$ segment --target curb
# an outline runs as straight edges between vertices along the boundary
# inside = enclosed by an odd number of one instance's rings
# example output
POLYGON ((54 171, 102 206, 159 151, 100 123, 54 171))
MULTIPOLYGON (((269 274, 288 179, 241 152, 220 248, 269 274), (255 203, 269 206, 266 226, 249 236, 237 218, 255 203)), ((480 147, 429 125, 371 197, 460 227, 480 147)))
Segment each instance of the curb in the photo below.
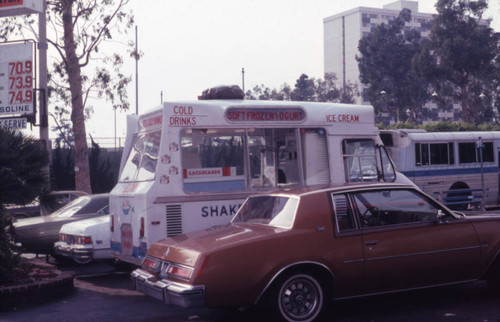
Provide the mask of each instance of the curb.
POLYGON ((22 306, 31 305, 35 303, 40 303, 60 297, 74 290, 74 286, 73 282, 75 273, 71 271, 64 271, 54 270, 56 276, 39 281, 23 284, 0 287, 0 310, 15 309, 22 306))

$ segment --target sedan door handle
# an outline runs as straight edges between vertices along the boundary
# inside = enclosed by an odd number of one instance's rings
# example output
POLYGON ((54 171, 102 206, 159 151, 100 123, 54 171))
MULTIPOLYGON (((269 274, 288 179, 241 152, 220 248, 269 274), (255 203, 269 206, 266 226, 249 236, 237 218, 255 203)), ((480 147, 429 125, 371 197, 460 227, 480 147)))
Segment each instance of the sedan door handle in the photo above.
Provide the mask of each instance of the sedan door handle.
POLYGON ((378 240, 369 240, 364 242, 365 244, 365 245, 369 246, 376 245, 378 242, 378 240))

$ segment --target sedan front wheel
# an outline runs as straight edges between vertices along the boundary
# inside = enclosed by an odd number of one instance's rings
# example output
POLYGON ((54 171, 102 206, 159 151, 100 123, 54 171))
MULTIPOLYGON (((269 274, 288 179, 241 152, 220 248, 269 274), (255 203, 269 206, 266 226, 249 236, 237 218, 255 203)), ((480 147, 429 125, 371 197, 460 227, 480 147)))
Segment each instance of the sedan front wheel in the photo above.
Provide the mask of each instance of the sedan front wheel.
POLYGON ((495 262, 492 265, 491 270, 488 277, 487 278, 488 285, 492 291, 496 293, 500 293, 500 258, 497 258, 495 262))
POLYGON ((287 278, 279 285, 278 298, 278 308, 281 316, 288 321, 311 321, 318 317, 323 307, 324 299, 324 292, 316 278, 308 274, 293 274, 287 278))

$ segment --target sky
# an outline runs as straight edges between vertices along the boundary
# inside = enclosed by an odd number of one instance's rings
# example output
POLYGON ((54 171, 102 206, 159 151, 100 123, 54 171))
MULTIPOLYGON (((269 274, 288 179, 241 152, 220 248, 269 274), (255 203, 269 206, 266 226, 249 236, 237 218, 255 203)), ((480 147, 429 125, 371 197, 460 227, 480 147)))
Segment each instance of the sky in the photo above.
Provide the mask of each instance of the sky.
MULTIPOLYGON (((214 86, 235 84, 242 87, 242 67, 244 72, 245 91, 261 84, 271 88, 279 88, 284 82, 292 86, 302 73, 315 78, 323 78, 323 19, 357 7, 381 8, 392 1, 374 0, 143 0, 131 0, 127 8, 133 12, 138 31, 138 46, 143 55, 138 64, 138 109, 140 114, 159 105, 162 101, 187 100, 196 100, 203 90, 214 86)), ((94 137, 113 137, 115 133, 114 120, 115 116, 110 103, 101 100, 91 102, 95 112, 94 116, 87 122, 87 131, 94 137)), ((124 52, 125 61, 124 72, 133 76, 128 92, 131 107, 129 112, 116 112, 116 136, 125 136, 125 114, 136 113, 135 69, 135 61, 124 52)), ((490 0, 490 6, 485 18, 493 18, 492 27, 500 32, 500 0, 490 0)), ((135 39, 135 33, 132 29, 127 35, 113 41, 112 50, 126 49, 122 44, 135 39)), ((435 13, 435 0, 419 0, 419 12, 435 13)))

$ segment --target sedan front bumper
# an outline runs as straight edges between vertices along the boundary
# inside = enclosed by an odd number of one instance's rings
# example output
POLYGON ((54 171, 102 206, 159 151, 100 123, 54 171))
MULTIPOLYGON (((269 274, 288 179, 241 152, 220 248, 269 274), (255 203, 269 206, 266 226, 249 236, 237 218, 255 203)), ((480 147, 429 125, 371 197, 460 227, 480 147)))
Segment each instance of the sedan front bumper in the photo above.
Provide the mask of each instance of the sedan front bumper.
POLYGON ((155 280, 154 276, 148 272, 141 269, 137 269, 131 273, 131 278, 134 284, 135 289, 149 296, 162 301, 166 304, 174 305, 187 308, 188 307, 199 307, 204 305, 204 286, 200 285, 195 286, 163 280, 155 280))

